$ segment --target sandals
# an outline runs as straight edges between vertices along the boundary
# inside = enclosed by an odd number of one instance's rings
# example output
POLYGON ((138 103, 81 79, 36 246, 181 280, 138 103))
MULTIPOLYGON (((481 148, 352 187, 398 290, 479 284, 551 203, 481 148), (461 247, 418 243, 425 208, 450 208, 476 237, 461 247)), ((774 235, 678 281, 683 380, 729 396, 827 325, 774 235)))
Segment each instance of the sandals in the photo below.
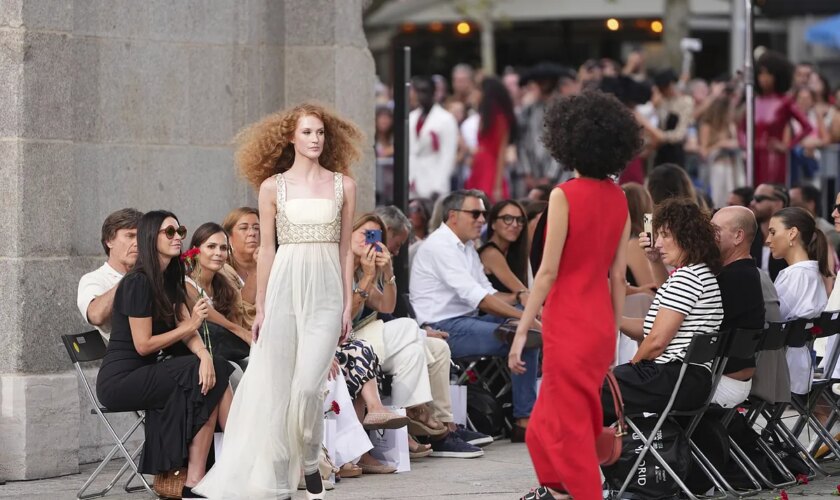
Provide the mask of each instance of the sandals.
POLYGON ((550 492, 548 488, 544 486, 540 486, 539 488, 533 489, 519 500, 558 500, 571 499, 571 497, 566 494, 562 493, 560 497, 556 497, 550 492))
POLYGON ((409 455, 410 459, 414 459, 423 458, 428 456, 432 454, 433 450, 430 444, 424 444, 418 443, 409 437, 409 455))
POLYGON ((341 479, 354 478, 362 476, 364 470, 359 466, 352 463, 347 463, 342 466, 339 470, 338 475, 341 479))
POLYGON ((401 428, 409 424, 409 418, 407 417, 392 413, 368 413, 365 417, 363 423, 364 430, 385 429, 396 429, 401 428))
POLYGON ((428 410, 423 404, 412 408, 409 412, 414 414, 418 418, 408 417, 408 428, 409 434, 417 436, 440 436, 448 433, 448 427, 444 424, 435 420, 429 415, 428 410), (441 426, 438 428, 430 426, 429 423, 436 423, 441 426))

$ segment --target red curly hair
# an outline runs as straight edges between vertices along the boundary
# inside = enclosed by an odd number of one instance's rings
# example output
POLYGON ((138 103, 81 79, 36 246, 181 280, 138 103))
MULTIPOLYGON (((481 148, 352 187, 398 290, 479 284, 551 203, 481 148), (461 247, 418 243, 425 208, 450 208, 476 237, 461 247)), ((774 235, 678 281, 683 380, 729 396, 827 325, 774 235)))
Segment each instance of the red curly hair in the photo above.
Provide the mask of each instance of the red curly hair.
POLYGON ((284 172, 292 166, 295 156, 294 146, 291 142, 299 119, 304 116, 315 116, 324 123, 325 133, 325 142, 319 161, 320 165, 331 171, 349 175, 349 165, 353 164, 361 158, 360 144, 365 136, 360 129, 350 122, 339 117, 335 112, 320 104, 307 102, 286 110, 269 115, 239 132, 236 137, 238 148, 235 155, 235 162, 242 177, 258 190, 263 181, 275 174, 284 172))

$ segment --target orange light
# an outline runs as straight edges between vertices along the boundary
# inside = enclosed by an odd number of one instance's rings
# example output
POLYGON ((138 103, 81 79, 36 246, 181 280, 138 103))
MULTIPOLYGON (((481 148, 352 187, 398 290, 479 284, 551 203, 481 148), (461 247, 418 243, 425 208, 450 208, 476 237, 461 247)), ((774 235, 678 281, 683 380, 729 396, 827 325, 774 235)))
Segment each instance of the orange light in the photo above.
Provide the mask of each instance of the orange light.
POLYGON ((660 20, 655 20, 651 22, 650 27, 651 31, 655 33, 662 33, 664 28, 663 24, 660 20))
POLYGON ((620 28, 620 24, 618 20, 614 18, 611 18, 606 21, 606 27, 611 31, 618 31, 620 28))
POLYGON ((402 26, 402 31, 408 33, 410 33, 416 31, 416 25, 413 23, 404 23, 402 26))
POLYGON ((444 27, 443 23, 436 21, 435 22, 431 22, 428 27, 429 31, 435 32, 439 32, 443 31, 444 27))
POLYGON ((471 27, 469 23, 465 22, 461 21, 463 22, 459 22, 456 26, 456 30, 459 34, 464 35, 468 35, 471 31, 471 27))

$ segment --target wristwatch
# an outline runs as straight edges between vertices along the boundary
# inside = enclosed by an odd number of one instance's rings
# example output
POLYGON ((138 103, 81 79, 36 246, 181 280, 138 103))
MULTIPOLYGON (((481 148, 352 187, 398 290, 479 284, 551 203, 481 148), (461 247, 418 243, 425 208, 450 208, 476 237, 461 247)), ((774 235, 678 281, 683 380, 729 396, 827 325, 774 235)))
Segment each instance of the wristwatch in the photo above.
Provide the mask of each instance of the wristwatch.
POLYGON ((395 275, 391 275, 393 276, 388 280, 384 282, 386 285, 390 285, 392 286, 396 284, 396 277, 395 275))
POLYGON ((366 291, 360 288, 356 288, 352 291, 362 297, 363 299, 367 299, 369 296, 369 292, 366 291))

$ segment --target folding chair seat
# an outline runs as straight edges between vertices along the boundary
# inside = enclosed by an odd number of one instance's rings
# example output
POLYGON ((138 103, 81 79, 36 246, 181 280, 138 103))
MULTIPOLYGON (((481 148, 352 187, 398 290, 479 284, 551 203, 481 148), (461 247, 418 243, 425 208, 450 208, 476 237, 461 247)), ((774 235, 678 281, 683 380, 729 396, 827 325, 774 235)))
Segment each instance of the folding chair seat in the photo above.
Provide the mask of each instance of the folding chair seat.
POLYGON ((106 347, 98 331, 94 330, 80 334, 62 335, 61 337, 78 377, 92 406, 91 413, 98 415, 114 442, 114 446, 84 484, 77 494, 77 499, 82 500, 104 496, 117 484, 128 469, 131 469, 132 473, 124 488, 126 492, 146 491, 155 498, 158 498, 150 485, 138 470, 136 461, 142 449, 143 443, 132 453, 124 447, 135 431, 143 425, 145 416, 142 412, 131 412, 136 414, 137 418, 127 431, 120 438, 105 414, 129 413, 127 412, 112 412, 103 407, 98 401, 81 367, 81 363, 96 361, 104 358, 106 347), (85 492, 118 452, 122 454, 125 462, 109 484, 101 491, 86 494, 85 492), (137 486, 130 486, 135 477, 143 484, 137 486))
POLYGON ((638 468, 648 454, 652 455, 658 463, 674 481, 689 499, 694 500, 698 498, 651 444, 666 420, 676 421, 677 418, 691 418, 684 431, 688 441, 693 459, 721 493, 714 498, 722 498, 726 496, 724 489, 713 472, 708 467, 709 461, 690 438, 708 407, 722 371, 723 334, 719 333, 695 335, 686 350, 679 376, 666 407, 656 415, 657 421, 650 433, 644 433, 634 421, 637 417, 650 417, 650 413, 631 415, 625 415, 625 421, 642 442, 642 447, 637 453, 637 457, 620 490, 616 493, 612 494, 612 498, 621 499, 629 485, 636 475, 638 468), (712 388, 709 395, 701 406, 692 410, 671 410, 680 390, 688 366, 692 364, 706 364, 711 363, 712 388))

